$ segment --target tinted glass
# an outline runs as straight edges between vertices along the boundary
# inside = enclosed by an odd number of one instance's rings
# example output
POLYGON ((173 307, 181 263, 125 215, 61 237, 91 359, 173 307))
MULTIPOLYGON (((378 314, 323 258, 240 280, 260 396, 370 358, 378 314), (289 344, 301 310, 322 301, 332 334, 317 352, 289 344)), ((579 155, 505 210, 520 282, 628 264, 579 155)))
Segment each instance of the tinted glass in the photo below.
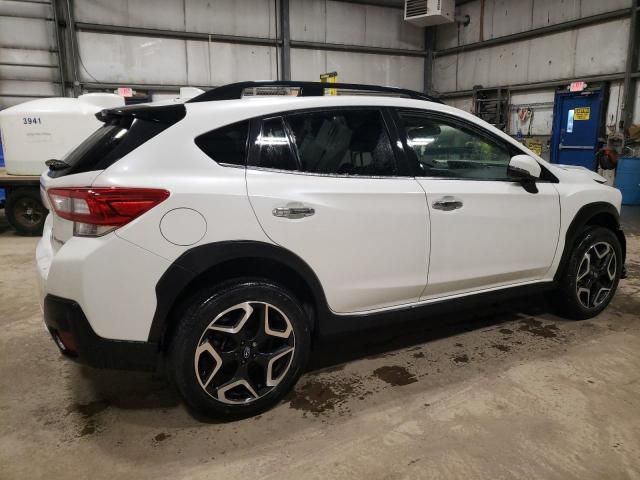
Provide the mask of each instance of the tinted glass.
POLYGON ((260 167, 287 170, 298 170, 297 162, 292 152, 288 137, 284 128, 282 118, 277 118, 267 119, 262 122, 261 132, 256 139, 256 143, 259 149, 257 161, 255 165, 260 167))
POLYGON ((245 165, 249 121, 243 121, 220 128, 199 136, 195 141, 198 147, 206 154, 215 161, 219 163, 238 165, 245 165))
POLYGON ((108 123, 98 129, 62 159, 70 167, 60 170, 50 171, 49 176, 55 177, 95 170, 101 170, 105 169, 120 159, 167 128, 168 124, 139 119, 134 119, 126 117, 121 120, 108 123))
POLYGON ((295 142, 303 171, 316 173, 350 175, 381 176, 391 176, 397 173, 395 159, 387 132, 380 112, 376 110, 338 110, 297 114, 287 117, 295 142))
POLYGON ((430 117, 401 112, 400 115, 409 146, 415 153, 424 176, 430 176, 454 178, 487 179, 508 179, 507 167, 511 157, 511 150, 507 145, 469 129, 464 126, 430 117))

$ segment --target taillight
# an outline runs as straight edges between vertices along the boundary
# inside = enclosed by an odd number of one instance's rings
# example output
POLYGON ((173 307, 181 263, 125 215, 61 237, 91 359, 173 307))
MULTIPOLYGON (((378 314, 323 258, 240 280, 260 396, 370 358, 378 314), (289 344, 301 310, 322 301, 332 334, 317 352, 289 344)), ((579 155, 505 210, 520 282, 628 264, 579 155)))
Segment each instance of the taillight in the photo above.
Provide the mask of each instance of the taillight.
POLYGON ((74 236, 100 236, 110 232, 130 222, 168 198, 170 192, 160 189, 134 188, 124 188, 115 187, 111 188, 52 188, 47 191, 51 206, 60 217, 74 222, 74 236))

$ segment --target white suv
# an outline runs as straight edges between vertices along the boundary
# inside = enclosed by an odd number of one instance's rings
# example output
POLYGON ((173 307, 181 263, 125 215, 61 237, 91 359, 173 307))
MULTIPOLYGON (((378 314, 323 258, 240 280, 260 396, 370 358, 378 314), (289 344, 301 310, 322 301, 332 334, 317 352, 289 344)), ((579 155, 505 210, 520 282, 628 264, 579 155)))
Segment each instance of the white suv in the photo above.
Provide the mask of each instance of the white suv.
POLYGON ((611 300, 624 270, 625 238, 619 227, 620 191, 604 185, 604 178, 583 168, 549 164, 504 133, 469 114, 413 91, 349 84, 329 85, 342 91, 363 90, 369 94, 323 96, 325 85, 311 82, 246 82, 215 88, 183 104, 132 106, 103 111, 97 115, 106 124, 63 159, 49 161, 50 171, 41 177, 43 196, 51 212, 36 252, 46 327, 63 353, 95 367, 153 369, 163 363, 189 406, 208 415, 231 419, 256 414, 277 403, 293 386, 305 368, 313 338, 399 319, 403 311, 428 318, 435 308, 473 304, 550 288, 558 305, 569 318, 589 318, 601 312, 611 300), (297 91, 297 96, 242 97, 247 88, 297 91))

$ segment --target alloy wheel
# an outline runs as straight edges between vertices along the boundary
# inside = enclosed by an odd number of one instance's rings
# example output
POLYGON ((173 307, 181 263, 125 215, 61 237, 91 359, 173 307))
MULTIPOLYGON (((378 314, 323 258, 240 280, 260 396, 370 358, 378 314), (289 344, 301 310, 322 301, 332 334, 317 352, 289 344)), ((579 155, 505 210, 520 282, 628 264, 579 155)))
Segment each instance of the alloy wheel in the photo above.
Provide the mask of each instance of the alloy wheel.
POLYGON ((588 309, 596 308, 608 299, 612 293, 613 288, 616 278, 617 263, 615 249, 607 242, 598 242, 589 247, 583 256, 580 262, 577 273, 576 292, 578 299, 582 306, 588 309))
POLYGON ((202 389, 209 395, 220 402, 230 404, 246 404, 265 396, 279 384, 288 372, 292 362, 295 350, 295 336, 291 322, 286 314, 272 304, 256 301, 247 301, 233 306, 218 314, 205 329, 199 340, 194 357, 194 366, 197 379, 202 389))

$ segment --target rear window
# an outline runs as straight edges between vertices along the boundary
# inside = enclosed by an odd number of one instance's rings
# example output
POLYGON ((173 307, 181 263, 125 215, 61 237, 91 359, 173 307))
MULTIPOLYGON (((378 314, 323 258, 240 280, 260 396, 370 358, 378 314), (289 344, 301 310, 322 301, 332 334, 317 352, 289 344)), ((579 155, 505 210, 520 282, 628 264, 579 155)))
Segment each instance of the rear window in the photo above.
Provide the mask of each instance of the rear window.
POLYGON ((110 122, 99 128, 62 159, 69 167, 59 170, 51 170, 48 175, 53 178, 72 174, 105 169, 170 126, 169 124, 148 120, 125 117, 110 122))

